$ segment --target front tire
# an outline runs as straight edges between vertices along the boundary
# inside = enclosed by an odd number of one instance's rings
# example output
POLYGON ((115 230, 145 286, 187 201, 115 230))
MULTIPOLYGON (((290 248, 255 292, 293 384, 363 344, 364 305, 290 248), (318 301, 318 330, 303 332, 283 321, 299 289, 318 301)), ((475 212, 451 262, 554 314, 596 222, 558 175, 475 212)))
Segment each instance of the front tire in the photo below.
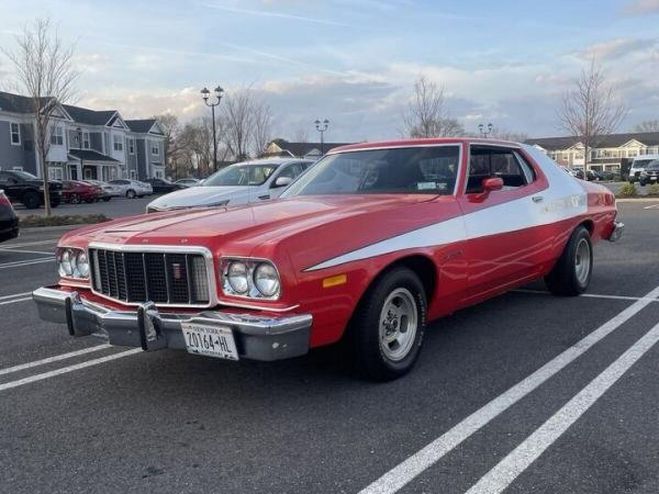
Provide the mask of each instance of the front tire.
POLYGON ((39 208, 41 201, 40 195, 36 192, 31 190, 26 192, 23 196, 22 201, 24 205, 27 209, 35 209, 39 208))
POLYGON ((545 278, 545 283, 552 294, 560 296, 576 296, 586 291, 589 285, 592 274, 593 256, 592 245, 589 232, 584 226, 579 226, 572 234, 564 250, 553 269, 545 278))
POLYGON ((132 199, 135 198, 136 194, 134 190, 130 189, 126 192, 126 196, 128 199, 132 199))
POLYGON ((369 290, 360 304, 351 322, 350 332, 352 336, 353 354, 357 368, 367 378, 378 381, 388 381, 396 379, 404 375, 412 369, 419 355, 425 330, 427 303, 424 288, 418 276, 412 271, 402 266, 385 273, 369 290))

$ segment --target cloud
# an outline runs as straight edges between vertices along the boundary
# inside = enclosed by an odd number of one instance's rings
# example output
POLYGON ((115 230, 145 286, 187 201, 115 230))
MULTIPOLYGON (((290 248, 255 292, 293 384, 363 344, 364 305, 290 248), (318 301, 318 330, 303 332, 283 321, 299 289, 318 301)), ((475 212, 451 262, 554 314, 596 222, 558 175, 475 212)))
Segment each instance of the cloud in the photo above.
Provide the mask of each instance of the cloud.
POLYGON ((283 19, 331 26, 356 27, 348 24, 330 19, 311 17, 287 13, 262 10, 256 10, 233 7, 212 3, 205 3, 206 7, 226 12, 244 15, 267 17, 283 19))
POLYGON ((645 51, 653 48, 657 43, 657 39, 644 39, 618 38, 612 40, 591 45, 583 50, 577 52, 577 56, 584 60, 590 60, 594 58, 599 61, 605 61, 618 59, 636 52, 645 51))
POLYGON ((652 13, 659 13, 659 0, 634 0, 627 5, 624 9, 624 12, 631 15, 640 15, 652 13))

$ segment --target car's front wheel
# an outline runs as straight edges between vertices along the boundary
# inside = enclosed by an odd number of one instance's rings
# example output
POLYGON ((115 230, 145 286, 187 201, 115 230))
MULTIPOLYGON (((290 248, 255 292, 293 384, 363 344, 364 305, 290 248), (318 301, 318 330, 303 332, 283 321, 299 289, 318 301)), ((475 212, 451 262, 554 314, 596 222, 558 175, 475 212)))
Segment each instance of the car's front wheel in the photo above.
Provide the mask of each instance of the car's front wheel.
POLYGON ((550 292, 555 295, 566 296, 575 296, 585 292, 589 285, 591 279, 593 260, 592 245, 589 232, 584 226, 579 226, 573 233, 566 246, 551 272, 545 278, 545 282, 550 292))
POLYGON ((353 318, 350 329, 356 367, 367 377, 379 381, 393 380, 409 372, 419 356, 425 328, 427 303, 424 288, 418 276, 412 271, 403 267, 399 267, 385 273, 366 294, 353 318))
POLYGON ((132 199, 135 198, 136 194, 134 190, 130 189, 126 192, 126 196, 128 199, 132 199))

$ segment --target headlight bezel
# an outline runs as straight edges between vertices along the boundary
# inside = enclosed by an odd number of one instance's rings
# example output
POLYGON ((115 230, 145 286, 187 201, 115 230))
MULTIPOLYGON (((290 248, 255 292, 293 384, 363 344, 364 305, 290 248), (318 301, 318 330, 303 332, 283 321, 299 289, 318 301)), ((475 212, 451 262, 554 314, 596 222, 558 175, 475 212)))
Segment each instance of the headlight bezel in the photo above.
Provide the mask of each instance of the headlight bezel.
POLYGON ((61 278, 69 279, 79 281, 89 281, 91 268, 88 254, 86 250, 74 247, 57 247, 55 254, 56 261, 58 269, 58 273, 61 278))
POLYGON ((268 259, 258 258, 232 257, 222 257, 220 265, 220 284, 222 289, 223 295, 234 298, 239 298, 248 300, 271 301, 276 301, 280 299, 282 295, 282 283, 280 274, 275 263, 268 259), (258 287, 256 279, 257 269, 262 266, 268 266, 276 276, 276 287, 267 294, 258 287), (237 265, 241 265, 245 266, 245 277, 247 284, 247 290, 241 292, 235 289, 235 287, 230 281, 229 273, 231 268, 237 265))

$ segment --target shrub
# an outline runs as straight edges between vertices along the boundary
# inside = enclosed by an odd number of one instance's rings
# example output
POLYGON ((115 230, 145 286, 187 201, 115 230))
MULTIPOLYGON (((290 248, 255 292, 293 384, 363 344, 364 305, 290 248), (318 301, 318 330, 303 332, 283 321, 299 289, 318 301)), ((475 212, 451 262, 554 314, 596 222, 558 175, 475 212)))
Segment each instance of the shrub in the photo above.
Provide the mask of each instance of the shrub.
POLYGON ((64 225, 79 225, 101 223, 111 219, 101 214, 91 214, 89 215, 71 215, 53 216, 47 217, 39 215, 30 215, 19 218, 19 224, 21 228, 30 227, 62 226, 64 225))
POLYGON ((617 196, 622 198, 635 197, 638 195, 637 190, 634 184, 626 183, 622 185, 618 191, 617 196))
POLYGON ((648 187, 648 195, 659 196, 659 183, 655 183, 648 187))

